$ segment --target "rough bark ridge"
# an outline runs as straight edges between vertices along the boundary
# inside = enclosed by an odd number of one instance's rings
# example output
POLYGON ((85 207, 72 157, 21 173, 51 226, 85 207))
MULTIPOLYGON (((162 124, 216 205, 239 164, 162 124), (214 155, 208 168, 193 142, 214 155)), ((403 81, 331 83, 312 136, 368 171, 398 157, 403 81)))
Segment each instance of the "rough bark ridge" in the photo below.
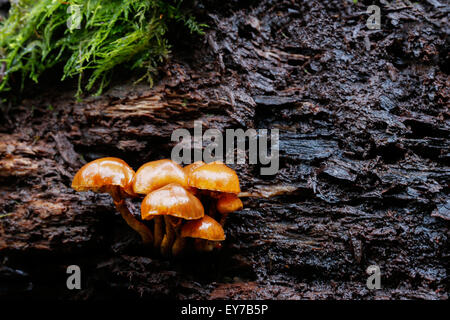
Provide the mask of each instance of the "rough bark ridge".
MULTIPOLYGON (((63 93, 49 90, 2 113, 0 125, 0 295, 75 299, 119 297, 224 298, 314 299, 333 298, 383 299, 398 298, 447 299, 449 290, 448 277, 450 201, 448 195, 449 169, 448 74, 448 6, 436 1, 426 1, 413 7, 398 2, 394 8, 382 1, 382 30, 366 29, 366 1, 355 6, 351 1, 267 1, 206 2, 204 9, 210 28, 203 42, 188 41, 189 47, 178 45, 155 87, 118 85, 102 96, 78 102, 73 98, 73 91, 63 93), (243 211, 229 217, 226 228, 227 238, 223 250, 216 254, 178 261, 166 261, 149 255, 139 246, 139 238, 121 219, 108 196, 74 192, 69 186, 73 175, 84 162, 102 156, 119 156, 135 168, 144 162, 170 156, 172 130, 179 128, 193 128, 193 120, 203 120, 203 128, 280 128, 280 171, 273 177, 259 176, 259 168, 252 165, 235 165, 244 189, 259 193, 262 198, 246 198, 243 211), (72 264, 81 265, 84 289, 75 293, 65 288, 66 267, 72 264), (371 291, 366 288, 366 268, 373 263, 381 267, 383 289, 371 291)), ((138 203, 132 203, 138 215, 138 203)))

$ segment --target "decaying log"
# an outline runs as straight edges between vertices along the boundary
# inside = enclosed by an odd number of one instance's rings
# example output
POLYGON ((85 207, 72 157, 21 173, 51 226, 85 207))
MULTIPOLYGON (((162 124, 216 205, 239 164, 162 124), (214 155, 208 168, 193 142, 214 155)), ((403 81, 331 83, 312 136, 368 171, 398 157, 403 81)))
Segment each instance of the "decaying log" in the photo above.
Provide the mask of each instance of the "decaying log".
MULTIPOLYGON (((425 4, 390 12, 380 31, 370 31, 365 26, 364 4, 353 5, 347 1, 311 1, 292 1, 230 2, 206 1, 209 29, 205 38, 176 46, 154 87, 126 83, 117 84, 100 97, 87 97, 80 102, 73 98, 73 91, 43 93, 25 100, 2 115, 0 125, 0 282, 0 295, 76 299, 114 297, 240 299, 397 299, 401 298, 448 299, 449 219, 449 142, 448 101, 450 85, 444 9, 425 4), (194 120, 201 120, 204 128, 280 129, 280 170, 275 176, 261 176, 258 165, 231 165, 239 174, 245 209, 228 217, 226 228, 227 238, 221 251, 193 259, 168 261, 152 255, 140 246, 139 238, 121 219, 108 195, 75 192, 69 187, 74 173, 86 162, 102 156, 120 156, 136 170, 143 162, 169 157, 174 143, 170 139, 172 132, 179 128, 193 129, 194 120), (83 289, 77 292, 65 290, 66 266, 78 264, 83 271, 83 289), (369 290, 366 286, 368 265, 379 265, 382 276, 382 290, 369 290), (417 13, 426 18, 412 20, 407 17, 417 13)), ((138 200, 129 203, 135 214, 139 214, 138 200)))

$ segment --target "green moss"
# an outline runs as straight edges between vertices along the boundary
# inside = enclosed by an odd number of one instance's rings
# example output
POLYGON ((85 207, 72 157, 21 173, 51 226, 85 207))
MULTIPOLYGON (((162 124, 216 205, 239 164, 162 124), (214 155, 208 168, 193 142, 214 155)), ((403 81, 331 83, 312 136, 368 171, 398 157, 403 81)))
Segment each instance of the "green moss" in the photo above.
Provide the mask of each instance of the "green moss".
POLYGON ((79 94, 84 90, 90 91, 95 87, 98 95, 109 83, 112 73, 119 65, 129 70, 140 71, 141 79, 146 79, 151 83, 155 68, 167 56, 170 47, 165 36, 169 22, 181 22, 191 32, 202 34, 204 25, 197 23, 182 5, 182 1, 130 0, 74 0, 70 1, 54 0, 13 0, 8 18, 0 24, 0 63, 4 64, 5 73, 0 78, 0 93, 11 89, 13 80, 20 83, 22 91, 27 78, 37 83, 43 72, 57 65, 63 65, 61 80, 78 77, 79 94))

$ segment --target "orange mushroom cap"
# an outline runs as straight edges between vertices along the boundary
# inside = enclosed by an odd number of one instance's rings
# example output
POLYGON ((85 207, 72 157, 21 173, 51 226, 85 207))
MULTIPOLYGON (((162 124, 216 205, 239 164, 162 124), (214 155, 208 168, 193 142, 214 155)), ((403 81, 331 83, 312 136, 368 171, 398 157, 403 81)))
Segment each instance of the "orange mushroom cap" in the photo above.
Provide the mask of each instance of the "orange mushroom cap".
POLYGON ((198 219, 204 217, 204 209, 199 199, 194 196, 180 185, 175 183, 171 183, 148 194, 144 199, 141 205, 141 216, 143 220, 149 220, 158 215, 168 215, 189 220, 198 219))
POLYGON ((205 162, 201 161, 197 161, 195 162, 184 167, 183 166, 183 170, 188 178, 194 170, 206 164, 205 162))
MULTIPOLYGON (((201 161, 197 161, 195 162, 184 167, 183 166, 183 171, 184 171, 189 181, 189 177, 194 170, 206 164, 205 162, 201 161)), ((199 195, 198 189, 192 187, 188 187, 188 190, 195 195, 199 195)))
POLYGON ((143 194, 147 194, 168 184, 173 183, 177 183, 182 186, 187 188, 187 177, 181 167, 175 162, 169 159, 160 160, 149 162, 141 166, 137 171, 134 177, 132 185, 135 193, 143 194))
POLYGON ((203 218, 196 220, 190 221, 184 224, 181 230, 181 236, 184 237, 198 238, 213 241, 221 241, 225 240, 225 234, 223 229, 221 225, 215 220, 206 214, 203 218))
POLYGON ((190 175, 188 181, 190 187, 194 187, 200 189, 230 193, 234 193, 236 194, 240 192, 239 180, 237 175, 235 171, 224 164, 219 162, 214 162, 201 166, 193 171, 190 175))
POLYGON ((100 158, 86 164, 77 172, 72 181, 72 188, 78 191, 87 191, 91 190, 97 192, 109 192, 112 186, 118 186, 123 190, 130 195, 134 195, 131 187, 131 183, 135 172, 126 162, 118 158, 110 157, 103 158, 100 158))
POLYGON ((221 196, 217 202, 217 208, 218 212, 222 214, 226 214, 239 210, 243 208, 243 204, 241 200, 234 194, 228 194, 228 193, 222 196, 221 196))

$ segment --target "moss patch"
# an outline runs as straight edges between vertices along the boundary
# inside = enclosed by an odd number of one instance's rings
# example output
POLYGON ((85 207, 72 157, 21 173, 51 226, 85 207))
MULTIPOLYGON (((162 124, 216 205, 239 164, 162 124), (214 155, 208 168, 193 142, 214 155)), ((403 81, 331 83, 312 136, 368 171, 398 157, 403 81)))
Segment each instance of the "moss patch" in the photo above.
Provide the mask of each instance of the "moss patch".
POLYGON ((63 65, 61 80, 78 77, 78 95, 84 90, 91 91, 95 88, 98 95, 109 84, 113 70, 119 65, 130 70, 138 70, 141 76, 140 80, 146 79, 151 83, 154 69, 166 56, 170 47, 165 36, 170 22, 181 22, 191 32, 202 34, 204 25, 197 23, 180 1, 130 0, 74 0, 70 1, 54 0, 17 0, 12 2, 8 18, 0 23, 0 72, 0 93, 10 90, 17 84, 22 90, 26 81, 30 79, 37 83, 43 72, 57 65, 63 65))

